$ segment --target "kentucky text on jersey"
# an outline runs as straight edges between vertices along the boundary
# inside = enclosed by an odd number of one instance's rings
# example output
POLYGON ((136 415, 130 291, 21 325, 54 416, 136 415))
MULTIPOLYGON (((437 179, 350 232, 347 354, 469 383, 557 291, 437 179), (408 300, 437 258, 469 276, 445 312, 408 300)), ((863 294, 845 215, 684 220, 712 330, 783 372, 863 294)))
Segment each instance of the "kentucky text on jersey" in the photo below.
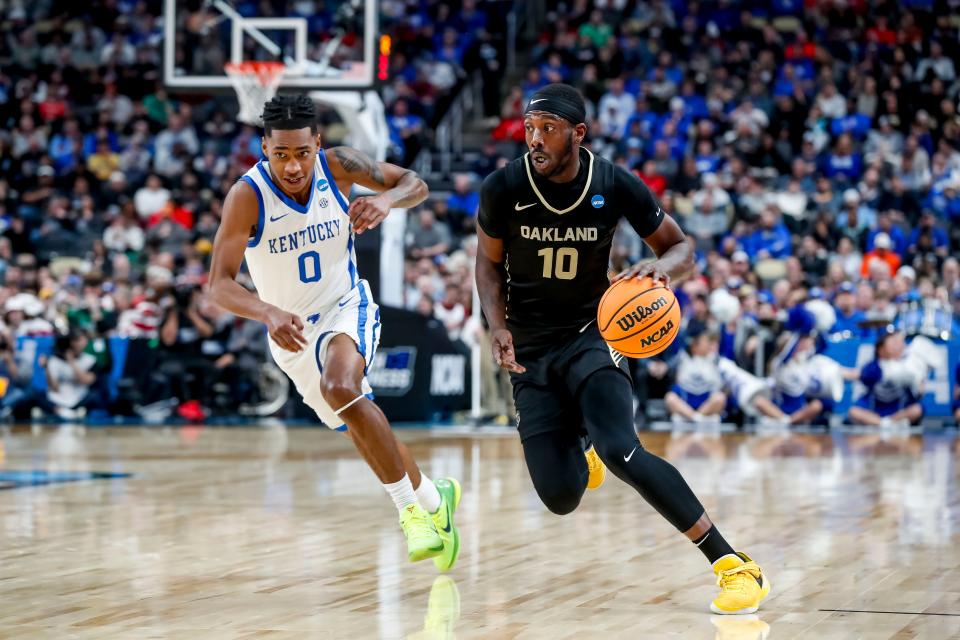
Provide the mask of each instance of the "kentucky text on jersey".
POLYGON ((560 228, 538 227, 533 227, 522 225, 520 228, 521 237, 532 240, 557 242, 584 241, 596 241, 598 238, 598 229, 595 227, 581 227, 561 229, 560 228))
POLYGON ((301 230, 279 236, 275 238, 268 239, 269 253, 274 254, 297 250, 340 235, 341 230, 340 220, 332 220, 315 224, 301 230))

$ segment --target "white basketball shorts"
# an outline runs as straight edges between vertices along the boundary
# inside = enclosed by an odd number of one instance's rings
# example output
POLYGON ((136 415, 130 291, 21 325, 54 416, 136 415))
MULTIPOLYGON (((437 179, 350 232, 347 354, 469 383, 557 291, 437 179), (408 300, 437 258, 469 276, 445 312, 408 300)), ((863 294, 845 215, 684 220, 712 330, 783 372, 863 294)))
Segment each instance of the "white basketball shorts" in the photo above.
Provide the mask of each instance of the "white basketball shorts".
MULTIPOLYGON (((361 278, 356 286, 344 295, 336 304, 303 319, 305 326, 303 333, 308 343, 301 352, 293 353, 280 348, 271 338, 268 342, 274 358, 279 367, 288 375, 306 404, 314 410, 322 422, 331 429, 342 431, 347 427, 321 395, 321 383, 327 348, 331 340, 338 334, 348 335, 355 343, 358 351, 365 361, 365 372, 372 362, 379 342, 381 325, 379 307, 373 300, 369 284, 361 278)), ((371 387, 365 375, 362 382, 362 391, 368 398, 373 399, 371 387)))

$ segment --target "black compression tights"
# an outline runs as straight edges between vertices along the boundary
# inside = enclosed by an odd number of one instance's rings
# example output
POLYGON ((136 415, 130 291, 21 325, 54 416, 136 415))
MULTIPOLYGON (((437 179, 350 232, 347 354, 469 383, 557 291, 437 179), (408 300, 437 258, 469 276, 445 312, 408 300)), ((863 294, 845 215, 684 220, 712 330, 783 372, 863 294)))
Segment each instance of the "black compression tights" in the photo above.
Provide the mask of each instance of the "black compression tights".
MULTIPOLYGON (((684 532, 691 528, 704 513, 704 508, 675 467, 668 462, 644 450, 635 436, 631 384, 621 371, 611 368, 596 371, 583 383, 577 397, 584 419, 586 429, 600 457, 613 474, 636 489, 642 497, 679 531, 684 532)), ((588 472, 579 437, 574 433, 554 432, 528 438, 523 443, 525 459, 535 488, 544 504, 553 512, 561 515, 569 513, 576 508, 585 490, 588 472)))

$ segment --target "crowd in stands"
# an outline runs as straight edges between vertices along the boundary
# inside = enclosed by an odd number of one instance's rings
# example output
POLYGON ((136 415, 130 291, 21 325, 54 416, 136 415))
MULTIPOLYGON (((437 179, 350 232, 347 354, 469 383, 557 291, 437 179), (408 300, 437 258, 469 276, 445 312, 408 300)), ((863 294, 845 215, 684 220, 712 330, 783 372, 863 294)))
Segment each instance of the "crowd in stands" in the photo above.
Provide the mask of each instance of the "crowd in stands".
MULTIPOLYGON (((960 224, 960 117, 957 113, 958 12, 949 2, 710 2, 574 0, 555 5, 531 51, 532 63, 519 86, 507 89, 500 122, 476 157, 472 172, 455 176, 453 192, 437 195, 409 215, 404 305, 441 321, 452 337, 483 342, 482 327, 473 320, 474 225, 480 180, 523 150, 522 107, 531 93, 548 82, 570 82, 582 90, 589 105, 589 148, 639 174, 696 243, 698 272, 678 289, 686 317, 697 320, 669 356, 636 364, 644 389, 660 398, 673 388, 683 347, 706 335, 697 351, 715 349, 742 370, 757 373, 757 348, 767 361, 782 352, 784 336, 801 336, 810 322, 798 313, 788 328, 788 311, 815 298, 831 306, 836 320, 820 334, 874 336, 888 323, 941 340, 952 330, 960 298, 960 224)), ((211 304, 201 289, 225 192, 260 156, 258 131, 236 122, 230 102, 169 94, 160 80, 162 26, 159 3, 101 0, 72 5, 42 0, 0 6, 0 348, 0 405, 4 412, 102 410, 116 394, 102 383, 111 364, 103 341, 112 335, 156 340, 149 379, 137 384, 139 405, 172 396, 185 417, 199 417, 205 406, 242 394, 264 352, 262 328, 232 317, 211 304), (15 345, 19 336, 58 336, 52 357, 41 361, 50 392, 37 398, 15 345)), ((497 39, 509 3, 486 0, 381 2, 382 29, 394 36, 389 81, 383 88, 395 160, 409 164, 468 70, 477 69, 488 79, 502 79, 504 55, 497 39)), ((646 256, 641 240, 625 226, 614 245, 613 270, 646 256)), ((310 28, 323 38, 325 2, 292 3, 319 11, 310 28)), ((484 83, 484 103, 500 103, 499 83, 484 83)), ((335 126, 326 127, 326 144, 336 141, 335 126)), ((887 383, 871 369, 873 387, 887 383)))
MULTIPOLYGON (((212 405, 238 406, 231 398, 247 395, 266 347, 263 327, 235 318, 212 305, 202 289, 224 197, 233 182, 261 157, 259 131, 236 121, 236 104, 227 96, 172 95, 163 86, 161 73, 162 3, 102 0, 76 4, 43 1, 0 5, 0 415, 22 417, 35 413, 120 412, 172 398, 183 418, 201 418, 212 405), (106 388, 111 362, 105 340, 112 336, 152 339, 160 346, 149 354, 137 354, 139 368, 149 367, 151 375, 137 382, 125 406, 117 406, 118 390, 106 388), (18 337, 56 336, 52 356, 38 359, 15 349, 18 337), (36 392, 34 362, 42 366, 49 391, 36 392)), ((397 161, 410 161, 434 117, 481 49, 492 41, 485 27, 501 19, 507 3, 465 0, 460 7, 425 1, 382 3, 381 32, 393 35, 392 81, 384 90, 397 161)), ((186 45, 177 48, 177 65, 192 74, 215 73, 226 60, 218 29, 200 29, 201 3, 186 3, 178 25, 186 45)), ((334 2, 290 2, 292 10, 308 17, 311 47, 323 47, 344 18, 334 2)), ((364 39, 348 30, 332 62, 356 59, 364 39)), ((237 2, 233 7, 243 15, 277 11, 277 3, 237 2)), ((324 114, 325 145, 338 142, 333 110, 324 114)))

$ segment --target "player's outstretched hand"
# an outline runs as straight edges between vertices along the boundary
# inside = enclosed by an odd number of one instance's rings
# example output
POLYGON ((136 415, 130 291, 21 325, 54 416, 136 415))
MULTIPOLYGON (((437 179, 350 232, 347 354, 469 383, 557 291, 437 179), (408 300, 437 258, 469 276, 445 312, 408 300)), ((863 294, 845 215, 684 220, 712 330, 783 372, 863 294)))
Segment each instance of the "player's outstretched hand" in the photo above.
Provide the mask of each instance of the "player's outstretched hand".
POLYGON ((512 372, 522 374, 527 370, 516 362, 512 336, 509 330, 502 329, 493 332, 491 336, 493 356, 498 366, 512 372))
POLYGON ((302 351, 307 342, 302 332, 304 325, 302 321, 297 315, 278 309, 272 309, 267 315, 265 323, 271 338, 282 348, 288 351, 296 353, 302 351))
POLYGON ((613 278, 613 283, 623 279, 634 278, 642 278, 649 275, 652 279, 662 281, 665 286, 669 286, 670 278, 666 271, 661 268, 659 261, 655 260, 636 264, 618 274, 613 278))
POLYGON ((355 232, 360 234, 379 225, 389 213, 391 206, 390 200, 380 195, 374 196, 364 196, 356 198, 350 203, 348 213, 355 232))

